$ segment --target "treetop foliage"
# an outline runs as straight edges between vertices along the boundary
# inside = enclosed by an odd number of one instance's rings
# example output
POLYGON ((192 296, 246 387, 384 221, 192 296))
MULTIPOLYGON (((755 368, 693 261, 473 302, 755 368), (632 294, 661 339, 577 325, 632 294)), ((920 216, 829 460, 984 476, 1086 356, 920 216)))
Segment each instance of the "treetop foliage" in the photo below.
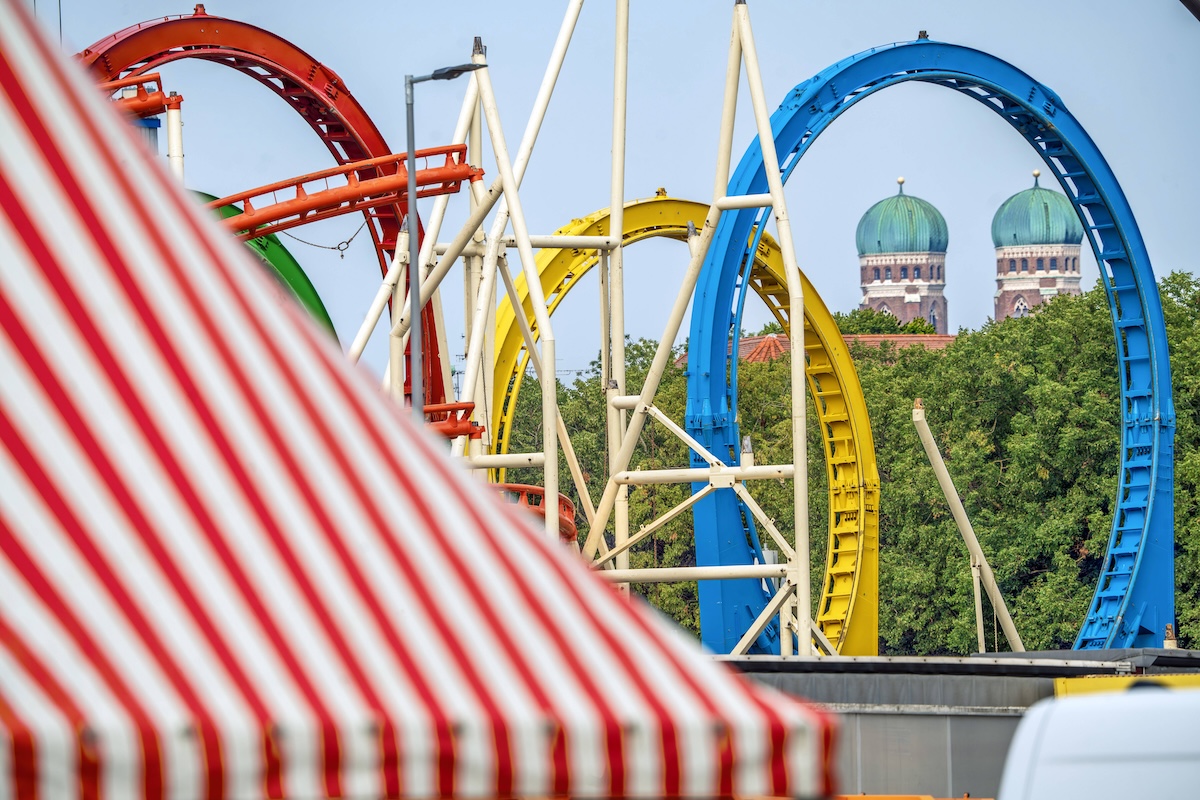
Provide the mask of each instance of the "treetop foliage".
MULTIPOLYGON (((851 346, 869 410, 881 480, 880 647, 883 654, 966 654, 976 647, 969 558, 910 420, 913 401, 919 397, 957 489, 1028 649, 1070 648, 1093 594, 1111 528, 1121 423, 1114 340, 1108 305, 1101 287, 1078 297, 1058 297, 1026 317, 986 323, 979 331, 963 331, 947 349, 851 346)), ((1176 413, 1176 610, 1182 647, 1200 647, 1200 292, 1200 282, 1188 273, 1172 273, 1160 282, 1171 356, 1176 413)), ((786 357, 773 362, 740 364, 738 410, 742 433, 752 437, 757 463, 781 463, 790 460, 789 371, 786 357)), ((607 471, 604 431, 604 401, 597 364, 558 393, 565 423, 584 468, 593 502, 599 497, 607 471)), ((815 598, 823 569, 828 527, 824 454, 809 404, 810 533, 815 598)), ((632 550, 632 566, 694 565, 690 515, 684 513, 632 550)), ((641 469, 687 466, 687 447, 657 423, 648 423, 630 468, 641 469)), ((634 589, 686 628, 699 630, 695 583, 650 585, 634 589)), ((688 486, 632 487, 629 520, 633 531, 687 498, 688 486)), ((790 484, 762 481, 749 485, 753 494, 787 538, 794 532, 790 484)), ((540 435, 535 381, 529 376, 520 397, 512 445, 513 452, 536 449, 540 435)), ((686 402, 686 369, 671 365, 664 376, 656 403, 670 418, 682 421, 686 402)), ((891 315, 857 311, 836 317, 844 333, 907 333, 891 315)), ((657 344, 643 339, 628 345, 628 392, 640 387, 657 344)), ((989 648, 1006 648, 1002 635, 993 635, 991 611, 985 600, 989 648)), ((580 504, 564 462, 559 484, 580 504)), ((539 473, 510 471, 509 480, 540 482, 539 473)), ((588 530, 580 515, 581 537, 588 530)))

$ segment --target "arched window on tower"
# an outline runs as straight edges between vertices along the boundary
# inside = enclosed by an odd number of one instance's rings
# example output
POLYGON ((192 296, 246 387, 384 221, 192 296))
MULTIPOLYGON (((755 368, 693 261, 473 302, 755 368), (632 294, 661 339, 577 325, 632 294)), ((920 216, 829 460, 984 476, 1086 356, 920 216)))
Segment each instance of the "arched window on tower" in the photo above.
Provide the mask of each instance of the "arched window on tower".
POLYGON ((880 305, 878 312, 889 315, 893 315, 890 309, 886 303, 880 305))
POLYGON ((892 271, 891 267, 885 267, 885 280, 892 280, 892 271))
POLYGON ((929 312, 928 319, 929 323, 934 327, 935 331, 937 330, 938 321, 937 308, 932 306, 929 312))
POLYGON ((1028 260, 1022 257, 1021 262, 1021 272, 1028 272, 1028 260))
POLYGON ((908 269, 905 265, 900 268, 900 277, 903 281, 908 279, 908 269))
POLYGON ((1016 259, 1010 259, 1008 265, 1008 270, 1011 274, 1011 272, 1016 272, 1016 259))
POLYGON ((1051 271, 1058 271, 1058 261, 1056 257, 1050 257, 1050 267, 1051 271))
POLYGON ((877 266, 873 271, 873 278, 876 282, 880 280, 880 270, 877 266))
POLYGON ((915 266, 913 272, 913 276, 914 280, 921 280, 921 266, 915 266))
POLYGON ((1044 259, 1039 257, 1036 261, 1036 271, 1044 271, 1044 259))
POLYGON ((1030 309, 1028 304, 1023 297, 1018 296, 1014 302, 1012 316, 1020 318, 1028 315, 1030 309))

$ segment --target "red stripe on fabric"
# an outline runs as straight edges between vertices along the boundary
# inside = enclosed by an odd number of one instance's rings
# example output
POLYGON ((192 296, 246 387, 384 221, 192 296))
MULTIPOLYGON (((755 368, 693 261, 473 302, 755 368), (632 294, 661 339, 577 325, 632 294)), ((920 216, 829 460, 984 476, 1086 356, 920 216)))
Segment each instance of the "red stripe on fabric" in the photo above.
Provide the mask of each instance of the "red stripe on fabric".
MULTIPOLYGON (((359 502, 379 532, 387 531, 389 526, 384 517, 384 510, 378 506, 373 496, 356 477, 356 470, 346 461, 344 452, 292 372, 291 362, 285 359, 245 304, 245 300, 231 286, 248 317, 258 330, 265 346, 269 348, 278 368, 288 381, 289 387, 300 402, 324 443, 352 487, 359 502)), ((403 650, 388 623, 339 538, 331 531, 329 537, 330 543, 341 558, 361 595, 378 618, 394 650, 403 650)), ((473 681, 479 697, 500 729, 497 736, 499 765, 511 764, 511 749, 507 742, 507 725, 477 677, 468 669, 467 676, 473 681)), ((432 616, 440 619, 443 639, 461 662, 466 663, 466 656, 457 643, 443 636, 454 622, 439 615, 430 595, 423 591, 417 572, 404 556, 405 570, 411 586, 420 596, 432 616)), ((444 759, 443 785, 441 790, 445 793, 453 793, 452 761, 444 759)), ((498 786, 502 793, 511 793, 511 765, 506 779, 502 773, 498 786)), ((435 519, 422 504, 425 525, 432 527, 435 519)), ((389 549, 394 549, 394 544, 386 534, 382 537, 389 549)), ((545 707, 548 701, 543 692, 538 698, 545 707)), ((411 667, 413 679, 419 680, 419 672, 411 667)), ((431 695, 427 695, 433 707, 438 707, 431 695)), ((209 252, 215 260, 217 253, 209 252)), ((197 235, 202 237, 203 233, 197 230, 197 235)))
MULTIPOLYGON (((182 670, 168 653, 122 585, 117 582, 108 563, 97 549, 51 479, 25 444, 9 419, 0 415, 4 428, 4 440, 28 477, 51 508, 98 580, 121 609, 191 711, 201 723, 199 727, 207 764, 207 796, 217 799, 225 794, 220 741, 210 714, 186 679, 182 670)), ((129 523, 127 530, 137 530, 144 542, 151 541, 145 533, 155 528, 144 516, 113 468, 106 454, 93 437, 26 329, 21 324, 5 297, 0 296, 0 321, 12 342, 87 456, 129 523)), ((8 209, 9 218, 17 225, 34 258, 52 258, 26 218, 16 209, 8 209)), ((15 201, 10 187, 0 175, 0 207, 15 201)), ((168 565, 160 547, 151 547, 152 552, 158 550, 159 564, 168 565)), ((173 582, 178 588, 181 578, 175 574, 173 582)), ((204 627, 202 617, 196 621, 204 627)), ((192 597, 191 607, 197 605, 192 597)))
POLYGON ((271 800, 281 800, 285 797, 285 793, 282 781, 282 760, 278 743, 275 737, 275 727, 273 723, 267 723, 264 728, 262 739, 264 765, 263 776, 264 794, 271 800))
POLYGON ((17 570, 26 584, 37 595, 66 631, 128 713, 138 732, 144 759, 144 789, 147 800, 163 797, 164 787, 162 756, 156 732, 139 700, 81 622, 66 604, 50 582, 22 547, 4 519, 0 518, 0 549, 17 570))
POLYGON ((28 648, 17 632, 8 625, 4 618, 0 616, 0 644, 15 658, 72 725, 75 731, 78 755, 77 773, 81 800, 94 800, 99 797, 99 780, 100 768, 98 754, 95 747, 85 741, 87 721, 85 715, 56 677, 38 656, 28 648))
MULTIPOLYGON (((612 655, 622 665, 622 672, 638 689, 644 701, 654 712, 662 725, 663 789, 664 796, 678 796, 681 788, 681 771, 678 736, 674 720, 635 666, 627 651, 625 643, 616 639, 609 627, 596 620, 597 633, 608 645, 612 655)), ((511 560, 511 552, 496 546, 496 537, 481 536, 479 543, 483 548, 491 550, 490 556, 504 566, 514 578, 515 585, 564 656, 569 656, 571 649, 544 612, 541 605, 518 577, 522 567, 511 560)), ((530 533, 523 525, 513 522, 511 526, 515 535, 521 535, 538 548, 539 553, 545 556, 544 565, 552 567, 562 580, 563 587, 575 597, 577 606, 591 616, 590 610, 582 597, 571 585, 571 581, 552 555, 543 551, 544 542, 530 533)), ((440 460, 445 457, 430 450, 422 462, 439 473, 443 482, 450 486, 458 477, 451 474, 449 466, 440 460)), ((475 504, 464 492, 462 508, 473 518, 478 530, 488 530, 488 525, 479 514, 475 504)), ((614 796, 623 796, 625 792, 622 755, 621 783, 616 785, 617 771, 614 763, 614 796)), ((585 681, 589 680, 586 668, 579 676, 585 681)), ((428 448, 428 442, 420 441, 421 447, 428 448)), ((510 509, 503 509, 501 513, 511 514, 510 509)))
MULTIPOLYGON (((267 423, 273 422, 273 415, 268 414, 251 391, 246 374, 220 336, 205 307, 195 296, 186 277, 182 282, 182 287, 193 305, 193 309, 203 321, 212 340, 217 346, 226 365, 236 370, 243 396, 251 403, 262 426, 270 433, 275 450, 284 459, 293 478, 304 478, 305 472, 291 457, 284 445, 281 432, 267 423)), ((277 548, 292 574, 302 578, 302 587, 310 604, 330 639, 336 646, 346 667, 352 674, 369 704, 377 711, 382 711, 382 705, 349 648, 307 579, 307 574, 300 566, 293 553, 279 537, 274 537, 277 548)), ((336 784, 339 750, 335 736, 325 739, 325 752, 333 761, 326 762, 334 768, 327 771, 333 782, 326 784, 333 796, 341 792, 336 784)), ((335 538, 332 522, 322 509, 310 504, 310 509, 319 520, 329 539, 335 538)), ((316 495, 313 486, 305 480, 299 496, 308 499, 316 495)), ((399 792, 398 774, 385 775, 385 785, 399 792)), ((390 629, 390 624, 381 618, 383 630, 390 629)), ((395 726, 388 726, 388 734, 394 736, 395 726)), ((169 252, 165 242, 159 242, 164 252, 169 252)), ((149 227, 154 228, 153 220, 146 220, 149 227)), ((353 471, 346 469, 347 475, 354 475, 353 471)))
POLYGON ((16 800, 38 800, 38 762, 35 739, 31 728, 6 701, 4 694, 0 691, 0 721, 7 730, 11 743, 11 796, 16 800))
MULTIPOLYGON (((142 425, 152 445, 179 488, 192 496, 189 505, 195 516, 202 506, 156 430, 151 431, 148 417, 116 363, 71 290, 72 286, 57 269, 57 265, 42 264, 55 287, 121 396, 142 425)), ((92 238, 126 291, 144 323, 152 322, 149 305, 132 284, 124 263, 58 152, 48 147, 44 153, 63 189, 73 201, 92 238)), ((234 457, 228 442, 220 434, 209 409, 198 402, 199 392, 184 370, 178 356, 166 341, 160 327, 150 332, 186 394, 194 399, 196 411, 205 423, 210 437, 230 466, 247 499, 263 523, 268 525, 268 516, 261 500, 255 493, 246 491, 251 482, 234 457)), ((314 709, 318 707, 321 719, 332 718, 304 674, 295 655, 285 647, 273 623, 267 623, 268 635, 314 709)), ((222 560, 255 612, 261 625, 270 619, 244 576, 233 565, 231 554, 218 542, 219 536, 209 519, 206 532, 215 549, 222 553, 222 560)), ((22 116, 34 139, 50 141, 50 135, 34 114, 28 98, 22 94, 19 101, 26 107, 22 116)), ((0 57, 0 81, 11 68, 0 57)), ((340 796, 340 787, 326 785, 329 796, 340 796)), ((77 102, 76 96, 66 86, 64 90, 70 99, 77 102)), ((164 261, 170 263, 171 251, 163 250, 164 261)), ((10 98, 17 104, 18 98, 10 94, 10 98)))
POLYGON ((824 774, 821 783, 822 794, 829 796, 836 794, 836 785, 834 765, 837 745, 838 727, 836 720, 832 715, 818 709, 813 710, 821 717, 824 724, 823 750, 820 768, 824 774))
POLYGON ((486 607, 486 606, 485 605, 485 607, 486 607))
MULTIPOLYGON (((107 560, 97 549, 86 533, 82 524, 32 451, 26 444, 7 416, 0 410, 0 439, 5 441, 11 454, 43 500, 55 515, 63 532, 68 536, 98 582, 131 625, 158 665, 198 722, 206 753, 212 753, 220 764, 220 745, 212 718, 181 668, 123 586, 117 580, 107 560)), ((0 296, 0 317, 9 333, 17 333, 23 338, 18 347, 44 387, 59 388, 36 352, 30 353, 34 346, 27 338, 27 332, 11 319, 11 309, 0 296)), ((223 774, 218 769, 212 776, 206 775, 207 795, 211 797, 224 797, 223 774)), ((61 410, 68 402, 59 390, 52 393, 52 403, 61 410)), ((99 453, 92 453, 94 464, 104 457, 99 453)))
MULTIPOLYGON (((531 608, 540 619, 548 636, 558 641, 560 652, 584 682, 590 685, 590 695, 594 706, 601 710, 601 715, 604 720, 610 753, 620 754, 622 750, 620 727, 612 711, 605 703, 601 689, 591 682, 586 665, 575 658, 572 647, 568 646, 544 613, 539 603, 534 600, 519 577, 514 574, 513 582, 525 596, 531 608)), ((358 388, 347 385, 346 376, 327 360, 322 347, 316 346, 321 362, 333 384, 339 388, 346 403, 358 412, 360 425, 369 430, 374 427, 377 437, 385 439, 391 432, 380 430, 378 424, 361 404, 361 398, 354 390, 358 388)), ((406 476, 406 468, 398 462, 390 450, 384 448, 382 455, 422 511, 426 524, 433 524, 428 508, 421 499, 422 493, 416 491, 406 476)), ((454 537, 439 526, 435 528, 440 535, 432 540, 451 564, 465 575, 469 572, 449 540, 454 537)), ((544 695, 540 685, 532 676, 537 672, 524 663, 508 638, 500 637, 501 642, 507 645, 514 666, 523 667, 522 678, 531 691, 544 695)), ((494 630, 502 630, 488 600, 478 591, 474 582, 468 580, 465 585, 494 630)), ((474 502, 457 488, 463 477, 442 472, 440 483, 459 492, 463 506, 474 502)), ((560 768, 552 778, 555 787, 566 795, 569 784, 564 753, 560 768)), ((613 759, 613 787, 623 786, 624 774, 621 758, 613 759)), ((428 450, 421 463, 436 464, 445 455, 428 450)), ((476 515, 478 530, 489 530, 488 526, 476 515)), ((378 448, 376 440, 371 439, 372 446, 378 448)), ((389 405, 389 414, 394 413, 389 405)))

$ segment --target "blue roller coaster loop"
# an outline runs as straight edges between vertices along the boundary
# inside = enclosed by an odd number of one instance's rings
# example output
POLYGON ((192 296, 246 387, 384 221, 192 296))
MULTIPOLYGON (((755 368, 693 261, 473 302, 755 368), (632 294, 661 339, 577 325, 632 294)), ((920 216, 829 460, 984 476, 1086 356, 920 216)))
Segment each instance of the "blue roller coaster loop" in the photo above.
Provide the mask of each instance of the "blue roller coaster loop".
MULTIPOLYGON (((1145 246, 1128 201, 1097 146, 1055 93, 1008 63, 978 50, 925 40, 874 48, 839 62, 792 89, 770 120, 785 181, 815 138, 849 107, 885 87, 914 80, 951 88, 993 110, 1029 142, 1050 169, 1077 210, 1100 268, 1111 310, 1117 349, 1123 423, 1113 525, 1095 593, 1075 644, 1076 649, 1162 646, 1164 626, 1174 622, 1173 445, 1175 421, 1167 344, 1159 295, 1145 246)), ((735 372, 728 364, 744 289, 743 271, 769 209, 744 209, 723 213, 699 279, 691 319, 686 429, 715 453, 733 463, 739 451, 735 372)), ((747 514, 730 490, 720 490, 697 504, 694 511, 697 563, 702 566, 753 563, 758 547, 747 514)), ((700 583, 702 641, 713 650, 727 653, 769 599, 766 588, 752 579, 700 583)), ((765 193, 768 188, 757 138, 744 154, 728 186, 729 195, 765 193)), ((754 652, 778 652, 778 631, 772 627, 756 640, 754 652)))

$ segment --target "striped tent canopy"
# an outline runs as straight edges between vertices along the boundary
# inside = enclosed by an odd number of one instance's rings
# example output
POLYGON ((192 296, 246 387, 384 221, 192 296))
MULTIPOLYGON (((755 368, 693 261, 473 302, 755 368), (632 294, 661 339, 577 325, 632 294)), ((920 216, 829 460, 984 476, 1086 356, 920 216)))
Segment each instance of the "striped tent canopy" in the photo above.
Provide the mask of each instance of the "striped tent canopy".
POLYGON ((745 683, 638 604, 627 602, 466 477, 332 345, 147 156, 95 90, 45 41, 17 0, 0 0, 0 798, 407 797, 820 795, 828 792, 831 720, 803 704, 745 683))

